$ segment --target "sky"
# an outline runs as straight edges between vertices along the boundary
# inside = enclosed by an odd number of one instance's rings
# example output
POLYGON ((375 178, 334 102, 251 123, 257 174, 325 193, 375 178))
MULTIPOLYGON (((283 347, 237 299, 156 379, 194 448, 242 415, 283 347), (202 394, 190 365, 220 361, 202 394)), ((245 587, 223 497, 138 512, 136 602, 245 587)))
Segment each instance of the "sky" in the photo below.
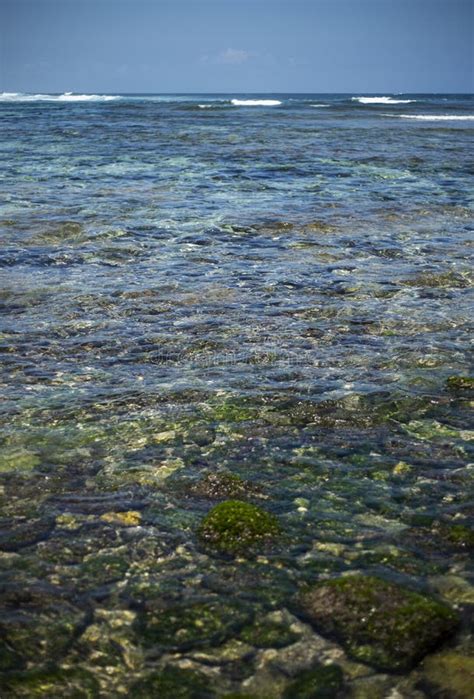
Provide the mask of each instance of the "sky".
POLYGON ((88 92, 97 93, 140 92, 162 93, 177 92, 314 92, 384 93, 411 92, 473 92, 473 0, 0 0, 0 92, 88 92))

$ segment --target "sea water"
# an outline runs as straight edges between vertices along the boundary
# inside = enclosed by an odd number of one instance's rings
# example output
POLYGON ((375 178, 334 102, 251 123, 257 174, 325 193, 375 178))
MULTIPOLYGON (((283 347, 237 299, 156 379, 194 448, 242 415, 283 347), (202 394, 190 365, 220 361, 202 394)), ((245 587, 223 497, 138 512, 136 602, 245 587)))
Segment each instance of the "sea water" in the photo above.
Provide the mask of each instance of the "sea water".
MULTIPOLYGON (((290 679, 318 662, 336 661, 344 671, 344 696, 368 696, 365 685, 420 698, 444 681, 427 663, 400 676, 355 662, 347 648, 319 634, 299 617, 293 603, 302 585, 357 572, 376 576, 433 596, 464 613, 474 602, 469 553, 473 546, 472 455, 469 384, 472 309, 473 101, 469 95, 105 95, 4 93, 0 98, 1 145, 0 222, 2 388, 0 482, 1 501, 2 670, 11 696, 32 696, 44 683, 46 696, 71 696, 75 687, 90 693, 76 696, 121 696, 147 677, 168 667, 199 672, 210 685, 206 692, 280 696, 290 679), (260 551, 236 556, 218 554, 199 539, 199 524, 212 507, 233 493, 228 476, 242 478, 236 495, 276 515, 284 534, 260 551), (263 647, 255 628, 280 629, 263 647), (216 473, 228 486, 209 487, 216 473)), ((471 640, 462 624, 450 652, 462 655, 471 640)))

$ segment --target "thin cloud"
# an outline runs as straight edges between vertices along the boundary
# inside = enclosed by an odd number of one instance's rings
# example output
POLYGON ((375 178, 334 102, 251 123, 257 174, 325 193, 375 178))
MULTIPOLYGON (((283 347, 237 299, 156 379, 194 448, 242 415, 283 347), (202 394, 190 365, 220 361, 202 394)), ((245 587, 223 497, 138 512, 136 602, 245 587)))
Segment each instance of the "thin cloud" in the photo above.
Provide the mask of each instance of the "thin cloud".
POLYGON ((218 55, 217 59, 219 63, 224 64, 237 65, 242 64, 249 60, 252 54, 250 52, 240 49, 227 48, 226 50, 222 52, 218 55))
POLYGON ((212 56, 206 55, 202 56, 200 60, 203 63, 209 64, 230 65, 242 65, 252 58, 256 57, 258 53, 249 51, 242 49, 229 48, 226 49, 212 56))

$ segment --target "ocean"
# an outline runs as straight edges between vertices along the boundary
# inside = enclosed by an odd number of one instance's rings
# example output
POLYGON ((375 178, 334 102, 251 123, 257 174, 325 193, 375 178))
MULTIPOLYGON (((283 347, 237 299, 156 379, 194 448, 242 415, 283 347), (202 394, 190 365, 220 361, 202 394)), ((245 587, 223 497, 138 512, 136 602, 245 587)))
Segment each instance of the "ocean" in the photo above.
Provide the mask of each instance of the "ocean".
POLYGON ((474 603, 472 560, 474 516, 472 493, 472 293, 474 100, 472 95, 269 94, 253 95, 58 95, 0 94, 0 238, 2 382, 0 480, 0 665, 5 697, 281 697, 298 699, 312 682, 339 697, 444 697, 465 682, 473 645, 468 613, 474 603), (341 578, 389 586, 350 600, 355 620, 330 586, 341 578), (393 605, 399 594, 414 623, 401 639, 393 605), (417 602, 458 620, 440 627, 413 609, 417 602), (332 621, 302 591, 323 589, 332 621), (365 621, 375 613, 376 640, 365 621))

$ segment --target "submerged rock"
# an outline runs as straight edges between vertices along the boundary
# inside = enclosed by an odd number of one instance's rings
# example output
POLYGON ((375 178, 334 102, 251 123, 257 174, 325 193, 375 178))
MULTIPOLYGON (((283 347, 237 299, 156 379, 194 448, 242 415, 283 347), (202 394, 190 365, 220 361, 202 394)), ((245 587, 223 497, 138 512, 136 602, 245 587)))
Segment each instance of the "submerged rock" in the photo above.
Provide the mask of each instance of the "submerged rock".
POLYGON ((68 697, 76 699, 94 699, 99 696, 99 684, 91 674, 83 669, 51 669, 43 671, 34 670, 11 674, 2 678, 3 695, 4 699, 11 697, 22 697, 29 699, 40 697, 44 699, 64 699, 68 697))
POLYGON ((151 647, 155 646, 165 650, 178 650, 183 651, 210 645, 222 643, 237 632, 251 620, 252 613, 249 607, 244 605, 210 601, 184 605, 174 605, 168 608, 159 606, 148 610, 140 616, 135 626, 140 638, 146 646, 151 647))
POLYGON ((54 528, 55 521, 52 517, 46 518, 35 518, 31 519, 21 518, 12 521, 0 520, 0 550, 7 551, 16 551, 20 549, 34 544, 46 538, 54 528))
POLYGON ((257 486, 250 482, 244 480, 238 476, 230 473, 220 472, 222 473, 211 473, 206 476, 193 485, 191 489, 192 494, 202 497, 215 499, 244 497, 247 495, 258 492, 257 486))
POLYGON ((198 533, 200 539, 218 551, 233 554, 243 554, 270 541, 279 534, 280 528, 277 517, 254 505, 236 500, 229 500, 215 506, 201 522, 198 533))
POLYGON ((108 512, 101 515, 100 519, 105 522, 113 525, 130 526, 136 526, 140 525, 141 521, 141 516, 140 512, 136 511, 125 511, 123 512, 108 512))
POLYGON ((426 682, 431 689, 436 689, 451 699, 472 699, 474 686, 474 656, 454 651, 446 651, 434 655, 426 659, 423 665, 423 684, 426 682))
POLYGON ((247 643, 258 648, 283 648, 295 642, 299 639, 300 635, 292 631, 288 625, 278 622, 263 619, 265 620, 256 621, 254 625, 245 627, 240 634, 241 639, 247 643))
POLYGON ((474 377, 468 376, 450 376, 446 381, 447 388, 453 392, 466 392, 470 393, 474 392, 474 377))
POLYGON ((425 271, 420 273, 400 282, 401 285, 411 287, 438 288, 469 288, 472 284, 472 280, 467 273, 459 273, 452 270, 448 270, 443 272, 431 271, 425 271))
POLYGON ((2 641, 0 651, 7 650, 5 661, 7 670, 22 670, 31 663, 40 664, 50 663, 52 658, 57 659, 65 654, 71 643, 83 627, 86 617, 85 612, 65 600, 60 589, 45 583, 28 587, 24 584, 11 583, 1 585, 0 592, 3 607, 0 617, 0 637, 2 641))
POLYGON ((155 696, 158 699, 211 699, 214 695, 210 688, 207 678, 201 673, 192 670, 169 666, 165 668, 161 671, 155 672, 131 686, 129 696, 133 699, 150 699, 155 696))
POLYGON ((375 577, 354 575, 318 583, 300 594, 298 602, 301 614, 313 624, 321 633, 334 637, 342 643, 349 655, 356 659, 383 670, 400 671, 409 669, 444 640, 454 633, 459 623, 458 615, 450 608, 434 599, 408 590, 375 577))
POLYGON ((334 663, 329 665, 319 665, 299 675, 299 677, 288 685, 283 695, 283 699, 331 699, 336 698, 343 685, 343 674, 341 669, 334 663))
POLYGON ((470 550, 474 549, 474 529, 464 524, 453 524, 439 523, 433 527, 433 531, 437 537, 444 542, 459 550, 470 550))

